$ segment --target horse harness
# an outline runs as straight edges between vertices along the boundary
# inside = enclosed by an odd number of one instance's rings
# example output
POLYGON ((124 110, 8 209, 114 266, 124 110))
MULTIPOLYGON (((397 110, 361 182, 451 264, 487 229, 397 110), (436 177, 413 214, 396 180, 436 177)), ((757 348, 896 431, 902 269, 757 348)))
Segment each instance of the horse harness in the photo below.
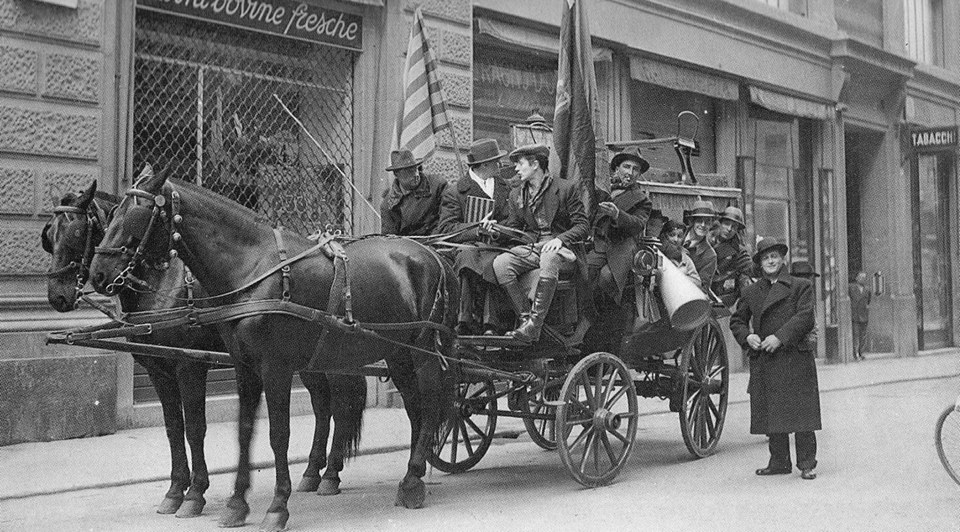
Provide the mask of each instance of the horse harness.
POLYGON ((64 267, 46 273, 47 278, 60 278, 67 274, 74 273, 76 279, 74 309, 79 307, 79 299, 82 294, 82 290, 89 275, 89 268, 94 254, 92 242, 94 230, 97 224, 101 223, 95 211, 72 206, 61 205, 54 208, 54 216, 73 214, 80 215, 85 215, 86 223, 86 237, 81 262, 72 261, 64 267))

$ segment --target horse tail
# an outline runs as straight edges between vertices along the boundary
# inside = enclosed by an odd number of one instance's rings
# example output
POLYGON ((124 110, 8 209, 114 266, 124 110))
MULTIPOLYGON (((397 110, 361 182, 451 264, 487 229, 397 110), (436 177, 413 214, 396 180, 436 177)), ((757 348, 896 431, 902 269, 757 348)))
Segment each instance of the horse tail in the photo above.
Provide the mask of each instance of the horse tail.
POLYGON ((330 398, 331 402, 331 412, 333 416, 337 431, 343 430, 346 437, 345 441, 339 442, 342 446, 341 450, 345 459, 350 459, 357 455, 362 432, 363 419, 366 403, 367 382, 366 377, 351 375, 328 375, 327 377, 331 390, 330 398))

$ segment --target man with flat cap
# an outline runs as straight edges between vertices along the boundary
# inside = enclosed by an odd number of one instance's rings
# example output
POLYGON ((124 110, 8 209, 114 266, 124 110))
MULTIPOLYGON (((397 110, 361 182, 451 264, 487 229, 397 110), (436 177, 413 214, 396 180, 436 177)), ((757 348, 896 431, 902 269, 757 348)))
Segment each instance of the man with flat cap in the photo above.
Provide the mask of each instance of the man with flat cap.
POLYGON ((745 289, 730 322, 730 328, 738 343, 749 352, 750 379, 748 386, 751 409, 751 434, 767 434, 770 457, 767 466, 755 471, 760 476, 788 474, 792 471, 788 434, 795 433, 796 465, 801 471, 801 478, 810 480, 816 478, 816 431, 821 429, 820 407, 815 355, 805 344, 805 339, 814 326, 814 289, 809 280, 792 276, 787 272, 785 258, 789 248, 771 237, 759 241, 754 260, 759 265, 762 278, 745 289))
MULTIPOLYGON (((459 244, 474 242, 480 238, 478 222, 483 221, 498 223, 505 221, 508 215, 508 202, 510 187, 500 176, 500 159, 508 154, 501 150, 496 139, 480 139, 472 143, 467 157, 468 173, 446 189, 442 197, 440 209, 439 233, 457 233, 446 241, 459 244)), ((496 284, 497 280, 493 270, 493 262, 499 251, 466 248, 456 252, 455 268, 461 279, 461 294, 458 333, 467 334, 474 331, 480 323, 496 325, 493 312, 488 303, 486 283, 496 284)))
POLYGON ((411 151, 403 149, 391 152, 391 165, 385 169, 394 173, 395 177, 391 186, 385 190, 381 206, 381 233, 405 236, 419 236, 434 234, 438 226, 440 201, 447 184, 441 176, 425 176, 422 170, 423 159, 416 159, 411 151))
POLYGON ((735 206, 727 206, 720 215, 717 242, 714 247, 717 257, 717 272, 711 284, 711 288, 714 294, 718 296, 726 307, 731 308, 740 296, 742 289, 752 283, 753 264, 743 238, 742 232, 745 227, 743 212, 735 206))
POLYGON ((613 173, 611 181, 611 193, 598 189, 598 207, 593 229, 594 239, 594 249, 586 256, 590 281, 596 289, 604 290, 618 304, 632 272, 633 259, 637 249, 637 240, 642 234, 652 210, 652 201, 640 187, 638 182, 641 175, 649 169, 649 164, 635 148, 618 153, 611 159, 610 168, 613 173))
MULTIPOLYGON (((536 244, 518 246, 496 257, 493 266, 497 280, 504 289, 522 318, 520 326, 506 334, 526 342, 537 342, 557 285, 561 262, 577 260, 571 245, 585 239, 589 232, 589 223, 577 183, 552 177, 548 169, 549 146, 536 144, 519 148, 510 153, 510 159, 514 164, 521 183, 510 191, 508 218, 504 225, 526 232, 536 244), (520 275, 538 268, 540 270, 533 303, 529 303, 526 292, 519 281, 520 275)), ((487 220, 484 227, 488 229, 492 224, 487 220)))
POLYGON ((696 200, 693 205, 691 210, 685 212, 684 221, 689 230, 684 241, 684 246, 688 251, 694 263, 701 278, 701 286, 704 292, 708 292, 710 288, 717 269, 717 254, 708 239, 711 227, 718 216, 711 201, 696 200))

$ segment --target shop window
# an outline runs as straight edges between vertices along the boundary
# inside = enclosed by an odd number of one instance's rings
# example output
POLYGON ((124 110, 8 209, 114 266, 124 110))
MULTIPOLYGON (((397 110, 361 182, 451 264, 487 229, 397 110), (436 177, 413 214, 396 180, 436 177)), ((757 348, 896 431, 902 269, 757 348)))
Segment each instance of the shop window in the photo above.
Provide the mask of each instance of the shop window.
MULTIPOLYGON (((676 135, 678 126, 677 117, 681 111, 691 111, 696 113, 699 119, 699 129, 697 137, 701 152, 699 157, 693 157, 692 162, 695 173, 716 173, 715 133, 717 108, 720 108, 712 98, 695 93, 675 90, 648 83, 631 80, 631 93, 632 131, 634 139, 667 137, 676 135)), ((678 157, 670 145, 644 150, 644 155, 652 166, 651 175, 657 171, 673 173, 676 180, 680 177, 678 157)), ((689 135, 693 133, 688 123, 684 122, 685 134, 689 135)))
POLYGON ((916 61, 922 63, 943 66, 944 37, 943 26, 943 0, 903 0, 905 45, 907 56, 916 61))
POLYGON ((807 16, 808 12, 808 4, 807 0, 755 0, 761 3, 765 4, 780 10, 786 11, 803 16, 807 16))

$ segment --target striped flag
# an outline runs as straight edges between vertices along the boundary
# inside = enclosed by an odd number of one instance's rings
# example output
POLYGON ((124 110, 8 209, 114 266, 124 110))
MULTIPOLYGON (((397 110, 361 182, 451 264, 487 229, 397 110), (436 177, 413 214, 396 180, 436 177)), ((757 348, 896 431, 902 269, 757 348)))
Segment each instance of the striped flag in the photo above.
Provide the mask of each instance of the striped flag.
POLYGON ((488 198, 468 195, 466 209, 463 222, 468 224, 480 222, 494 211, 495 200, 488 198))
POLYGON ((606 158, 606 149, 602 140, 597 84, 592 57, 592 49, 586 2, 582 0, 561 0, 563 10, 560 31, 560 49, 554 125, 554 149, 560 163, 558 176, 579 182, 584 197, 588 215, 592 218, 596 203, 596 189, 611 190, 606 158))
POLYGON ((445 102, 437 70, 437 63, 431 51, 425 31, 420 7, 415 10, 408 46, 403 77, 403 99, 393 137, 392 150, 409 149, 418 160, 431 155, 436 147, 436 133, 451 126, 447 115, 445 102))

